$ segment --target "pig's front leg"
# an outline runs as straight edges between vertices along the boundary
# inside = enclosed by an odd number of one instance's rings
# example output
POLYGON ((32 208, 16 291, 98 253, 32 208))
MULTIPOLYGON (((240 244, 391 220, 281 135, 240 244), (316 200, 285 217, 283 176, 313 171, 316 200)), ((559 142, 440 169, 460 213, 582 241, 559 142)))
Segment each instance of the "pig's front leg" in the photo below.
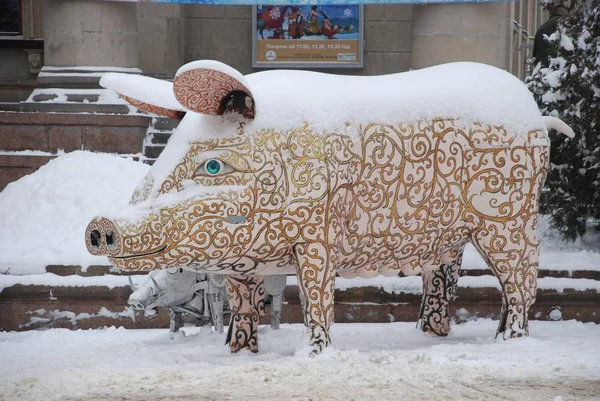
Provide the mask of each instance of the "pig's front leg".
POLYGON ((265 314, 264 294, 263 276, 227 276, 227 289, 231 312, 230 323, 226 343, 230 345, 231 352, 236 352, 242 349, 246 348, 253 352, 258 352, 258 331, 259 319, 265 314))
POLYGON ((450 302, 454 300, 456 296, 459 274, 462 262, 462 257, 465 246, 461 246, 443 255, 441 265, 432 269, 425 269, 422 274, 423 276, 423 296, 418 321, 418 325, 424 332, 440 336, 447 336, 450 330, 450 319, 449 306, 450 302))
POLYGON ((317 355, 330 344, 330 328, 334 320, 334 309, 335 267, 328 249, 322 243, 303 243, 295 246, 298 267, 297 272, 299 291, 301 291, 306 301, 304 305, 304 313, 310 336, 309 345, 312 349, 311 356, 317 355))

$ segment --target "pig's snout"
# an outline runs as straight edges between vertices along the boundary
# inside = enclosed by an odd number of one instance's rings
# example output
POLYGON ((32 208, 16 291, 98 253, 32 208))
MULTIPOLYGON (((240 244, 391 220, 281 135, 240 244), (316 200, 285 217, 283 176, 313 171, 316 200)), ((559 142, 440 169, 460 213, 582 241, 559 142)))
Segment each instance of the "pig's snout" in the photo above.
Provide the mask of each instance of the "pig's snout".
POLYGON ((116 225, 108 219, 104 218, 96 218, 88 226, 86 230, 86 245, 89 252, 94 255, 105 256, 115 256, 120 254, 122 248, 121 239, 116 225))
POLYGON ((131 300, 131 298, 128 302, 128 303, 133 309, 138 310, 144 310, 145 308, 140 301, 136 300, 131 300))

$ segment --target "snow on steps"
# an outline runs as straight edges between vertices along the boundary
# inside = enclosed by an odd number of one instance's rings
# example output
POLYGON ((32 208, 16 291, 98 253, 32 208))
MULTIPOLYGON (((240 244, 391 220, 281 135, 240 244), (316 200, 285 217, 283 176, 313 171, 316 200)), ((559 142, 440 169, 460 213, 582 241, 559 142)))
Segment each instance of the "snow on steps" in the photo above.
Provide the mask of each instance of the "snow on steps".
MULTIPOLYGON (((24 330, 40 328, 57 327, 76 329, 96 328, 114 325, 129 328, 168 328, 168 313, 163 309, 155 319, 145 318, 142 313, 133 310, 126 305, 131 291, 128 285, 129 275, 135 284, 145 279, 144 275, 136 274, 132 275, 111 271, 110 266, 91 266, 84 271, 78 266, 51 265, 46 268, 47 273, 26 275, 0 275, 0 330, 24 330)), ((420 276, 386 278, 381 276, 371 279, 336 279, 336 322, 370 322, 415 321, 419 310, 421 294, 421 280, 420 276)), ((588 270, 560 271, 551 270, 540 270, 537 300, 529 314, 532 320, 550 320, 558 315, 563 320, 575 319, 580 321, 600 323, 600 272, 588 270)), ((451 306, 451 314, 457 323, 477 317, 498 318, 501 300, 498 281, 485 270, 462 270, 459 282, 458 298, 451 306)), ((296 323, 302 322, 302 316, 295 277, 290 276, 284 295, 285 303, 281 322, 296 323)), ((262 322, 268 325, 268 317, 262 322)))
POLYGON ((51 160, 63 154, 83 149, 95 152, 103 152, 115 154, 124 157, 135 155, 135 159, 143 158, 141 154, 143 150, 142 144, 148 128, 151 118, 143 115, 71 113, 50 113, 8 112, 0 111, 0 192, 9 184, 16 181, 28 174, 32 174, 51 160))
POLYGON ((149 126, 144 142, 144 155, 146 158, 145 163, 152 165, 162 152, 171 136, 179 124, 179 120, 161 117, 154 117, 149 126))

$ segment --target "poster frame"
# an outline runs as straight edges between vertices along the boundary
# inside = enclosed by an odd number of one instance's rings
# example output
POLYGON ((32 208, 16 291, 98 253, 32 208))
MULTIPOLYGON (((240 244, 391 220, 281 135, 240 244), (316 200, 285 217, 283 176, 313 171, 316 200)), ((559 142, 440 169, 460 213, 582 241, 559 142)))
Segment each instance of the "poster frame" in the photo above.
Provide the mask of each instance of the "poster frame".
MULTIPOLYGON (((364 22, 364 4, 359 4, 359 15, 358 19, 360 26, 359 39, 358 37, 359 45, 358 53, 359 55, 359 61, 350 63, 348 62, 312 62, 308 61, 300 62, 283 62, 279 61, 267 62, 257 62, 257 41, 258 41, 256 29, 257 23, 257 11, 258 5, 252 5, 252 28, 251 32, 252 38, 252 68, 263 69, 267 69, 288 68, 292 69, 297 68, 334 68, 355 69, 364 68, 364 33, 365 29, 364 22)), ((262 6, 267 6, 273 4, 266 3, 262 6)))

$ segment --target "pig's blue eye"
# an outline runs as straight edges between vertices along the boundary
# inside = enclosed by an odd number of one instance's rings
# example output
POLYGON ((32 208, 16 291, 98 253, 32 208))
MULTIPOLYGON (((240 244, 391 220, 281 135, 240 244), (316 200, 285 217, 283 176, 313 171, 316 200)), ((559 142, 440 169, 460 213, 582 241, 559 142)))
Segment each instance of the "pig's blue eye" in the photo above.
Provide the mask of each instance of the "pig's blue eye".
POLYGON ((211 159, 206 162, 205 166, 206 172, 210 175, 215 175, 219 173, 222 169, 223 166, 221 161, 215 159, 211 159))
POLYGON ((231 166, 224 162, 218 159, 209 159, 201 163, 194 174, 194 177, 214 177, 233 172, 235 171, 231 166))

